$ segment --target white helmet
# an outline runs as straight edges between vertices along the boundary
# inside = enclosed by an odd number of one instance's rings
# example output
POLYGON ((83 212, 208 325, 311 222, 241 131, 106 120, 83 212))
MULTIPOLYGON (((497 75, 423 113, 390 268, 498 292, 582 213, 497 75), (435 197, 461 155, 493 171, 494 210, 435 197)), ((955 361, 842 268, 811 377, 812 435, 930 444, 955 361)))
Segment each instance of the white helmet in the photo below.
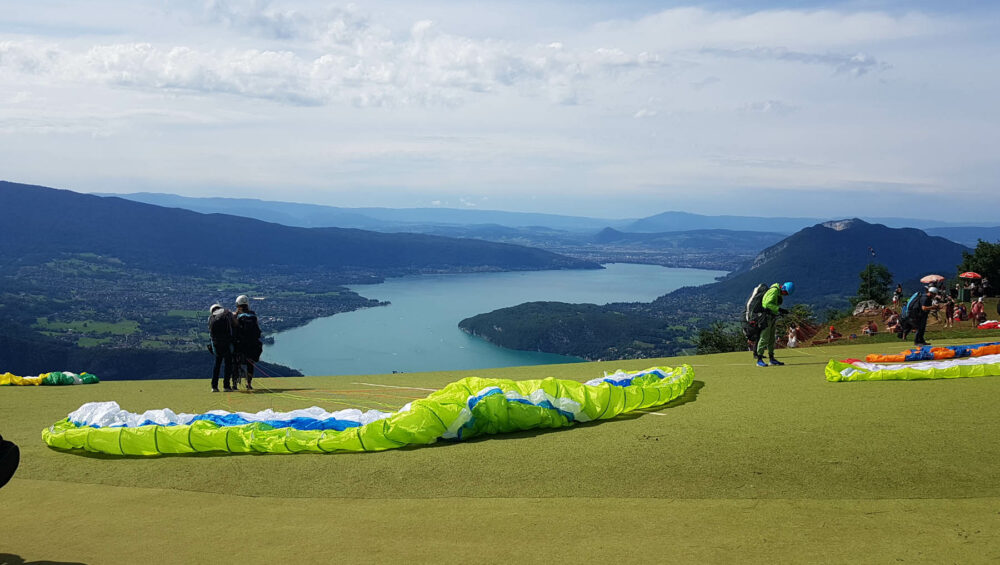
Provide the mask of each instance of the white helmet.
POLYGON ((210 307, 210 314, 214 314, 216 310, 220 309, 224 309, 223 308, 220 304, 216 303, 210 307))
POLYGON ((939 291, 940 290, 936 287, 932 286, 928 288, 928 292, 933 294, 937 294, 939 291))
POLYGON ((242 305, 247 305, 249 304, 249 300, 247 296, 245 295, 241 295, 236 298, 236 304, 237 306, 242 305))

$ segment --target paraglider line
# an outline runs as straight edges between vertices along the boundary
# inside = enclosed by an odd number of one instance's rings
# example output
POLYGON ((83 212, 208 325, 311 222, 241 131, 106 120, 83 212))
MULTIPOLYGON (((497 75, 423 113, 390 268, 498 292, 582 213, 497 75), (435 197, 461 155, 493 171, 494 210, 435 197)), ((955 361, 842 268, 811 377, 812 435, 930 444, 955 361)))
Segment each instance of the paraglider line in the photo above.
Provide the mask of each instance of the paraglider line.
POLYGON ((439 389, 400 386, 379 384, 358 382, 350 384, 389 388, 404 389, 417 390, 434 392, 439 389))

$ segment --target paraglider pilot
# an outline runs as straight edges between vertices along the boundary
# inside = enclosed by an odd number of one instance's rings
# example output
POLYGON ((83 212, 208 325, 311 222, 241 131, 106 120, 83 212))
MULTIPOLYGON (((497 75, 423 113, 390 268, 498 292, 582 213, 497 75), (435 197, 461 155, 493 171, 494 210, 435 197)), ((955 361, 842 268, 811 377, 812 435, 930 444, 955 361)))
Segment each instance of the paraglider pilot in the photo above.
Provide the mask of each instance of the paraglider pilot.
POLYGON ((794 293, 794 285, 791 281, 781 284, 775 283, 767 290, 762 299, 762 305, 766 314, 766 324, 759 337, 756 349, 756 364, 761 367, 769 366, 763 359, 765 351, 769 354, 769 364, 778 366, 785 365, 774 357, 775 340, 776 342, 775 328, 777 317, 788 312, 786 309, 780 307, 783 301, 783 297, 794 293))

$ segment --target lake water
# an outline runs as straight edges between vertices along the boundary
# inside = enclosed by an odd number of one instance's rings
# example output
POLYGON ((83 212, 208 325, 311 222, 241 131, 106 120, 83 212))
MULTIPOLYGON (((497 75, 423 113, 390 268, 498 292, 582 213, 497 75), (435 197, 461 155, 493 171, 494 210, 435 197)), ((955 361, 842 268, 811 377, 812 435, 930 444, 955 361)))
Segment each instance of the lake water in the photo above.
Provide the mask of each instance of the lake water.
POLYGON ((648 302, 677 288, 711 283, 725 272, 631 264, 608 264, 604 270, 571 270, 412 276, 392 279, 378 285, 358 285, 349 288, 365 297, 392 302, 389 306, 365 309, 314 320, 304 326, 276 334, 274 344, 265 347, 262 359, 292 367, 307 375, 342 375, 471 369, 576 362, 578 358, 552 354, 504 349, 462 332, 457 325, 462 319, 501 308, 533 301, 557 301, 573 303, 648 302))

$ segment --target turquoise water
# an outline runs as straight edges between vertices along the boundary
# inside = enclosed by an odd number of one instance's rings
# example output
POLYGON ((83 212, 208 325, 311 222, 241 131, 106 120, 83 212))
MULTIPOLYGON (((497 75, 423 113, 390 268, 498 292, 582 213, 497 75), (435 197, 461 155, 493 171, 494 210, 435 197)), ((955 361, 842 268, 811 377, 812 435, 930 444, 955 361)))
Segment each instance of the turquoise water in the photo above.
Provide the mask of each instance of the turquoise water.
POLYGON ((306 375, 341 375, 473 369, 574 362, 580 359, 559 355, 503 349, 462 332, 457 326, 463 318, 530 301, 557 301, 574 303, 647 302, 677 288, 709 283, 725 272, 631 264, 608 264, 604 270, 546 271, 415 276, 392 279, 377 285, 359 285, 350 288, 363 296, 391 302, 389 306, 366 309, 314 320, 304 326, 276 334, 274 344, 265 347, 262 359, 296 368, 306 375))

